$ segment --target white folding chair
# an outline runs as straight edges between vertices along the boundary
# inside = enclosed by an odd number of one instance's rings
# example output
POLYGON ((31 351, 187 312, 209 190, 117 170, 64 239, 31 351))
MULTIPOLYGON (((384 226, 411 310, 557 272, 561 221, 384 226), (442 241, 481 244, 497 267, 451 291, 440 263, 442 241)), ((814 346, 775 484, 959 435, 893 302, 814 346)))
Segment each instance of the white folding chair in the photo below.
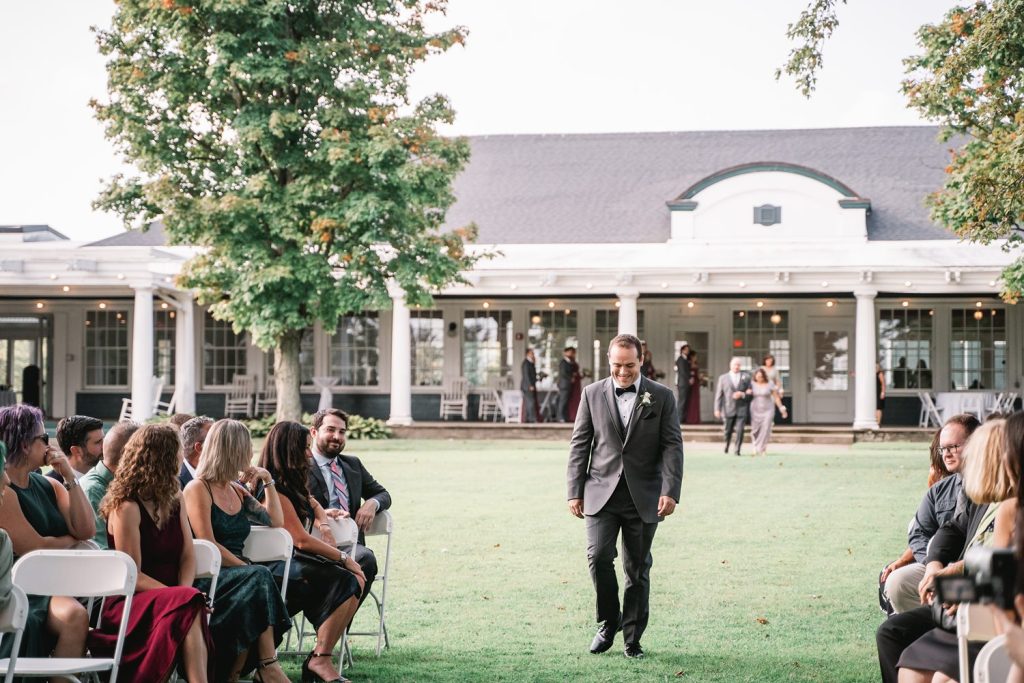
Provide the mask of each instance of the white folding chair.
MULTIPOLYGON (((968 646, 968 641, 981 642, 990 641, 996 638, 995 624, 993 616, 988 606, 976 603, 960 603, 956 616, 956 620, 960 674, 958 681, 970 681, 968 646)), ((1005 678, 999 680, 1005 682, 1005 678)))
POLYGON ((1007 680, 1012 663, 1008 654, 1005 635, 1000 635, 986 643, 975 660, 974 683, 1003 683, 1007 680))
POLYGON ((489 388, 481 392, 478 408, 478 419, 483 420, 491 419, 496 422, 502 414, 501 398, 497 389, 489 388))
POLYGON ((934 427, 942 427, 943 421, 941 411, 935 403, 933 398, 929 392, 917 392, 921 403, 921 418, 919 422, 919 426, 924 427, 928 427, 934 423, 934 427))
POLYGON ((286 598, 293 547, 293 542, 290 534, 282 528, 277 528, 253 526, 244 544, 243 553, 245 557, 254 562, 264 562, 281 561, 285 562, 281 591, 282 600, 286 598))
POLYGON ((178 401, 178 391, 176 390, 172 395, 168 402, 164 402, 160 400, 159 394, 154 404, 154 415, 161 416, 170 416, 175 412, 178 401))
POLYGON ((193 539, 193 549, 195 560, 195 579, 209 578, 211 582, 207 597, 212 602, 215 596, 222 559, 220 551, 214 543, 200 539, 193 539))
MULTIPOLYGON (((160 401, 163 388, 163 381, 157 377, 152 377, 151 384, 153 395, 153 400, 154 414, 159 414, 158 412, 161 406, 168 406, 160 401)), ((119 422, 132 420, 133 409, 131 397, 122 398, 122 405, 118 420, 119 422)))
POLYGON ((19 586, 13 584, 9 601, 6 607, 0 613, 0 634, 11 633, 14 640, 10 658, 0 660, 0 670, 6 671, 4 683, 12 683, 23 634, 27 619, 28 609, 27 596, 19 586))
POLYGON ((109 672, 109 680, 116 681, 137 577, 137 567, 131 557, 120 551, 41 550, 31 552, 21 557, 12 569, 12 581, 28 595, 87 597, 91 599, 119 595, 124 597, 122 616, 113 658, 18 658, 14 670, 17 677, 64 677, 80 683, 76 674, 83 674, 99 682, 98 672, 109 672))
MULTIPOLYGON (((378 610, 378 618, 377 629, 373 631, 349 632, 344 640, 347 647, 347 636, 377 636, 377 641, 375 653, 379 656, 383 648, 390 648, 386 625, 386 600, 390 569, 391 552, 394 522, 390 511, 386 510, 377 513, 371 526, 365 533, 366 537, 386 535, 386 542, 383 565, 383 570, 378 569, 378 573, 375 581, 375 588, 370 591, 369 595, 374 601, 378 610), (379 598, 377 593, 379 588, 379 598)), ((378 568, 381 567, 379 552, 378 555, 378 568)))

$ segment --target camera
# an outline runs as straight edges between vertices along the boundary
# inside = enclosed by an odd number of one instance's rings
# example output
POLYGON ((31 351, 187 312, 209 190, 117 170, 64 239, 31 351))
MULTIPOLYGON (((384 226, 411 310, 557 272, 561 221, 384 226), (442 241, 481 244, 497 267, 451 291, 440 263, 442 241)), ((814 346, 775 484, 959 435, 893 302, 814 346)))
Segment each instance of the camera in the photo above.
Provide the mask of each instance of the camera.
POLYGON ((965 556, 965 576, 937 577, 935 582, 936 604, 979 603, 991 603, 1004 610, 1013 609, 1018 559, 1012 549, 996 549, 981 547, 969 549, 965 556))

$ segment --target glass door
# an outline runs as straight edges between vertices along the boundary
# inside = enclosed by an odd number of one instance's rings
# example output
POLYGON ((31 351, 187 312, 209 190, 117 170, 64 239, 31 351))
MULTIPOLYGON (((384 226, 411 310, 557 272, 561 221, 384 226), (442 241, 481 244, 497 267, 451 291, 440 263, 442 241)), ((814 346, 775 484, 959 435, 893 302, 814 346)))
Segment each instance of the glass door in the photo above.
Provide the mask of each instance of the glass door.
POLYGON ((42 408, 48 415, 49 407, 50 343, 50 322, 48 317, 0 317, 0 406, 18 403, 26 403, 42 408))
POLYGON ((808 331, 809 364, 807 414, 808 422, 827 423, 839 423, 850 422, 853 418, 853 337, 852 324, 846 321, 832 319, 819 322, 811 320, 808 331))
POLYGON ((711 345, 711 334, 705 330, 686 329, 677 331, 674 335, 673 354, 673 366, 666 374, 666 380, 671 377, 672 386, 678 386, 675 367, 675 361, 683 344, 688 344, 691 351, 691 371, 696 368, 697 389, 691 387, 688 401, 687 412, 690 417, 688 423, 693 424, 713 420, 713 378, 709 370, 709 356, 711 345), (696 400, 697 408, 692 404, 696 400))

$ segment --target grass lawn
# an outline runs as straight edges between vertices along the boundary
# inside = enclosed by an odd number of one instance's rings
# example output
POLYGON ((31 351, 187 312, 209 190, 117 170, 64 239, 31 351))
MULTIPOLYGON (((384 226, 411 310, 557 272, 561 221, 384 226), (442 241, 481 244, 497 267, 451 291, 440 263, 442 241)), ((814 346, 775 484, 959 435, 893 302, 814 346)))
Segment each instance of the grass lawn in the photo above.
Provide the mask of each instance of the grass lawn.
MULTIPOLYGON (((728 457, 710 445, 688 445, 681 508, 659 528, 653 547, 652 618, 643 642, 648 657, 637 663, 621 656, 621 636, 611 651, 597 657, 586 652, 594 632, 593 593, 587 569, 583 523, 566 513, 564 480, 567 446, 551 442, 394 440, 350 443, 346 452, 362 457, 368 468, 392 493, 396 529, 388 608, 391 649, 375 659, 369 638, 354 639, 356 664, 345 672, 356 682, 415 681, 875 681, 878 675, 873 633, 880 620, 875 579, 882 565, 905 548, 905 528, 923 493, 928 468, 924 445, 868 445, 851 447, 778 446, 768 458, 728 457)), ((299 678, 294 659, 285 665, 294 680, 299 678)))

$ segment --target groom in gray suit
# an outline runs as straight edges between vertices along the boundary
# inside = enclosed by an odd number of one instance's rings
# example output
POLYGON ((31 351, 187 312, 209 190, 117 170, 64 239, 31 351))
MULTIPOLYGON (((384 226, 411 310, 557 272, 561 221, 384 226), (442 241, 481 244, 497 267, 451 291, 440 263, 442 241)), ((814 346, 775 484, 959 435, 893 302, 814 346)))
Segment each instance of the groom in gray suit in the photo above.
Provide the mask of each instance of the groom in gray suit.
POLYGON ((736 434, 735 455, 739 456, 743 442, 745 425, 749 416, 749 405, 752 397, 751 374, 741 370, 742 362, 740 358, 734 356, 730 361, 730 371, 720 376, 717 383, 714 404, 714 415, 716 419, 724 419, 725 453, 729 453, 729 448, 734 430, 736 434))
POLYGON ((584 388, 572 437, 567 472, 569 513, 586 520, 589 568, 596 592, 596 614, 600 627, 589 650, 596 655, 611 648, 616 631, 623 630, 626 658, 644 657, 640 641, 649 619, 651 548, 658 523, 673 512, 680 498, 683 467, 683 447, 674 394, 669 388, 640 376, 642 342, 633 335, 619 335, 610 342, 608 353, 611 377, 584 388), (617 578, 613 562, 620 529, 622 538, 623 566, 626 584, 620 612, 617 578))

